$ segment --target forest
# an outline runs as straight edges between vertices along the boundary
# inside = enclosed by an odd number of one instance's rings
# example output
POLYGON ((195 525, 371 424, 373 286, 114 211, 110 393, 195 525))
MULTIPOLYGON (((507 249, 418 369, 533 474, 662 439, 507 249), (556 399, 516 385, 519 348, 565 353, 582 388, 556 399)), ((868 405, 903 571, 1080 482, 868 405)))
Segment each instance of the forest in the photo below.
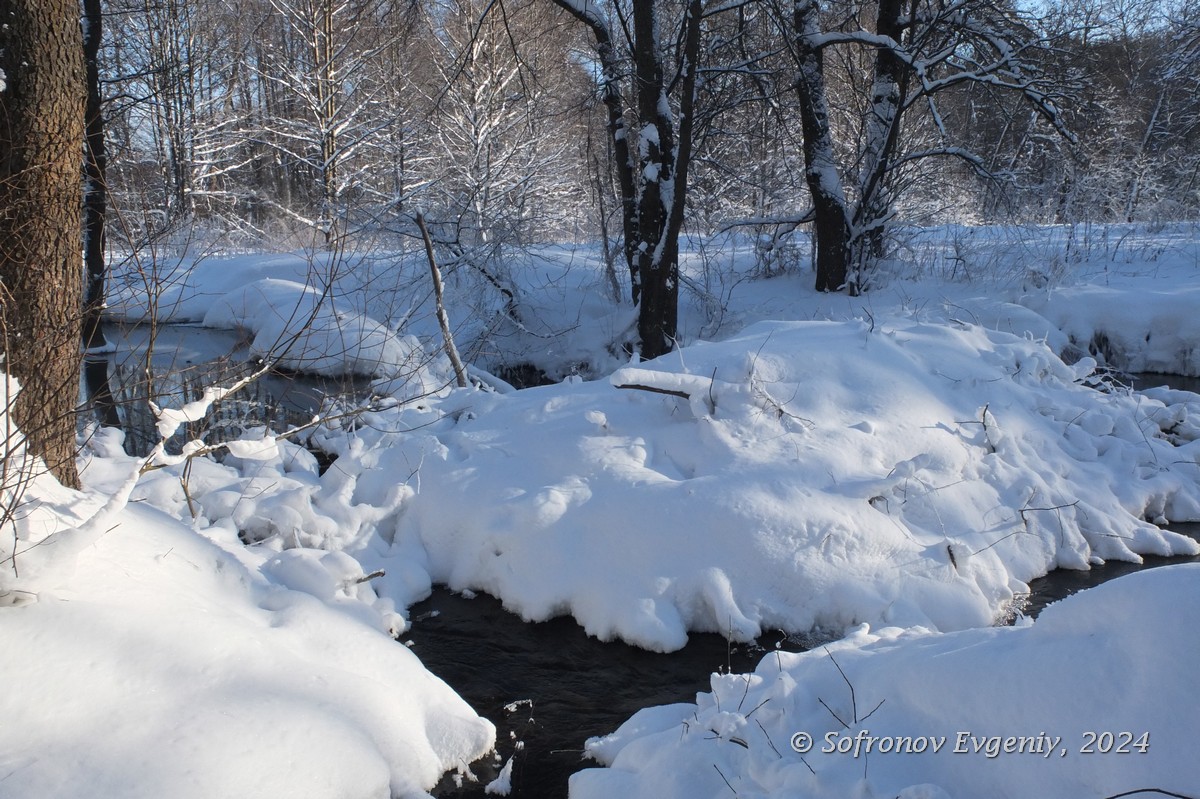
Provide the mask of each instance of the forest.
MULTIPOLYGON (((1194 219, 1200 202, 1200 116, 1194 88, 1200 76, 1200 30, 1195 9, 1158 0, 1069 0, 1032 6, 990 0, 802 3, 747 2, 419 2, 415 0, 147 0, 92 3, 107 32, 97 51, 114 245, 126 252, 197 235, 215 246, 292 246, 314 239, 361 248, 416 237, 415 212, 422 211, 444 256, 487 275, 497 291, 512 290, 497 253, 504 247, 603 238, 627 299, 645 306, 670 339, 671 273, 679 235, 704 236, 737 228, 757 238, 767 273, 800 267, 791 234, 812 224, 819 289, 865 288, 875 264, 889 253, 887 227, 897 223, 1090 223, 1194 219)), ((666 347, 641 328, 641 345, 656 355, 666 347)))

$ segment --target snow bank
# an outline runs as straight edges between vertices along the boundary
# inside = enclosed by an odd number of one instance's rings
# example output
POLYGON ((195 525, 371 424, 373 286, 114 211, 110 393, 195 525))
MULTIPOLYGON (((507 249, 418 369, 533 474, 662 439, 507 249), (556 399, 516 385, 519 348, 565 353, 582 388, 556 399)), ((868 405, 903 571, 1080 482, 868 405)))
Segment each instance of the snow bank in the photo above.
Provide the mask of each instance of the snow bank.
MULTIPOLYGON (((119 796, 124 797, 344 797, 356 799, 424 796, 446 770, 462 769, 492 748, 495 730, 379 627, 403 624, 372 592, 358 563, 342 553, 290 552, 271 559, 244 547, 226 526, 212 526, 202 536, 152 507, 128 506, 88 546, 71 546, 73 532, 102 503, 103 494, 80 495, 43 478, 5 496, 20 503, 0 534, 0 683, 0 795, 15 797, 119 796)), ((108 431, 92 444, 110 457, 89 463, 88 473, 111 489, 124 463, 108 431)))
POLYGON ((1036 796, 1097 797, 1150 788, 1187 795, 1200 783, 1200 763, 1192 752, 1200 730, 1196 715, 1181 709, 1179 687, 1191 684, 1195 652, 1200 651, 1200 566, 1182 564, 1127 576, 1053 604, 1033 625, 938 634, 923 630, 871 629, 865 625, 842 641, 804 654, 767 654, 752 675, 712 675, 712 692, 698 695, 696 703, 651 708, 638 713, 611 735, 587 742, 588 754, 611 768, 586 770, 571 776, 571 799, 659 799, 707 797, 795 797, 900 796, 908 799, 987 796, 999 799, 1036 796))
POLYGON ((203 318, 205 327, 245 329, 254 335, 250 350, 254 355, 276 358, 280 367, 303 372, 333 376, 354 374, 388 378, 415 373, 424 368, 426 358, 418 342, 411 336, 400 338, 376 321, 361 314, 339 310, 334 298, 310 285, 269 278, 251 283, 225 295, 215 302, 203 318))
MULTIPOLYGON (((195 466, 189 478, 203 521, 228 525, 273 550, 291 547, 342 550, 389 574, 376 585, 401 606, 425 596, 432 582, 491 593, 530 621, 569 613, 592 634, 659 650, 677 649, 694 629, 750 639, 769 629, 845 628, 862 622, 952 630, 990 624, 1030 580, 1056 567, 1083 568, 1107 560, 1196 552, 1196 542, 1151 525, 1151 521, 1200 519, 1198 400, 1186 392, 1151 396, 1096 391, 1079 383, 1091 365, 1066 366, 1041 343, 973 326, 931 325, 896 317, 867 322, 762 323, 725 342, 692 346, 656 361, 619 370, 610 383, 571 383, 502 395, 470 390, 359 417, 353 434, 330 434, 321 444, 339 455, 324 476, 283 447, 274 459, 195 466)), ((180 515, 188 512, 177 477, 165 474, 143 481, 139 494, 180 515)))
POLYGON ((1129 372, 1151 372, 1200 376, 1200 287, 1186 283, 1168 289, 1152 290, 1144 288, 1138 291, 1097 285, 1077 286, 1059 289, 1054 297, 1035 304, 1040 312, 1065 334, 1076 347, 1089 352, 1108 365, 1129 372))
POLYGON ((1069 369, 1042 345, 975 327, 948 328, 895 319, 873 328, 865 323, 763 323, 724 343, 701 344, 613 376, 613 384, 643 387, 620 391, 606 385, 565 385, 511 396, 370 449, 373 465, 390 473, 420 470, 393 533, 396 551, 428 564, 433 581, 493 593, 529 620, 570 613, 591 633, 661 650, 682 646, 688 630, 716 631, 744 640, 770 629, 842 628, 860 622, 931 626, 946 630, 989 624, 1028 580, 1055 567, 1084 568, 1108 558, 1139 560, 1139 553, 1195 553, 1197 544, 1142 520, 1200 517, 1195 422, 1186 422, 1188 443, 1176 450, 1158 431, 1187 418, 1187 409, 1093 391, 1076 383, 1088 368, 1069 369), (684 392, 686 400, 644 390, 684 392))

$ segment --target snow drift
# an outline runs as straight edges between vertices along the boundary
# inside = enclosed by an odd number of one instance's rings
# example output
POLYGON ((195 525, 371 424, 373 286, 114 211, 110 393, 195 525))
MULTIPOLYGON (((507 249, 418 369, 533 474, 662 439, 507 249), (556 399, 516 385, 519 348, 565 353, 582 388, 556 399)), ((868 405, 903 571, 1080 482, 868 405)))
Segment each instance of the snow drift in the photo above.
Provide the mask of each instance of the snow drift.
POLYGON ((1190 684, 1194 653, 1200 649, 1200 565, 1187 564, 1129 575, 1049 606, 1034 624, 939 634, 919 629, 861 627, 841 641, 803 654, 766 654, 753 674, 712 675, 712 692, 698 695, 697 702, 643 709, 610 735, 588 741, 587 753, 610 768, 585 770, 571 777, 571 799, 693 799, 697 797, 796 797, 895 796, 916 799, 987 796, 1002 799, 1036 796, 1095 797, 1153 788, 1189 794, 1200 781, 1200 767, 1192 750, 1200 728, 1193 713, 1180 712, 1178 686, 1190 684))
MULTIPOLYGON (((1081 568, 1107 560, 1197 552, 1195 541, 1157 528, 1151 521, 1200 519, 1196 397, 1180 391, 1155 398, 1119 390, 1105 394, 1084 384, 1092 364, 1066 365, 1041 343, 973 326, 930 325, 891 316, 875 322, 760 323, 726 342, 695 345, 653 362, 623 368, 607 383, 572 382, 505 395, 469 390, 362 416, 351 433, 328 433, 321 443, 339 456, 324 476, 281 451, 271 460, 207 466, 190 477, 205 519, 234 528, 267 546, 346 550, 369 568, 387 569, 379 588, 403 605, 425 596, 432 582, 491 593, 530 621, 569 613, 593 635, 665 651, 680 647, 690 630, 715 631, 744 641, 770 629, 839 631, 862 622, 953 630, 990 624, 1026 589, 1026 582, 1056 567, 1081 568)), ((184 513, 179 485, 166 475, 138 489, 163 507, 184 513)))
MULTIPOLYGON (((492 748, 495 730, 386 632, 388 605, 363 602, 374 597, 357 562, 333 552, 317 563, 299 554, 268 561, 216 526, 201 535, 157 510, 138 505, 113 510, 112 520, 77 544, 73 535, 91 526, 104 496, 65 490, 10 446, 7 476, 26 475, 3 486, 8 508, 0 543, 0 679, 6 687, 0 698, 0 795, 14 797, 302 797, 422 797, 447 770, 462 769, 492 748), (301 584, 305 591, 288 590, 284 583, 301 584)), ((110 484, 131 461, 115 456, 106 462, 110 484)))

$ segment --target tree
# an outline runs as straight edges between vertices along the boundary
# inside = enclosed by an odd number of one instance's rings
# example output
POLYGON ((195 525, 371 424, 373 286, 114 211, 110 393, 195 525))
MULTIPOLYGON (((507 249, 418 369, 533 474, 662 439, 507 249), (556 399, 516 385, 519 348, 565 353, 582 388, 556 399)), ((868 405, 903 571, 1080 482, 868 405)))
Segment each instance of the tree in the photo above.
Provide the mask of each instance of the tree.
POLYGON ((424 168, 426 202, 444 222, 440 239, 451 239, 456 250, 479 250, 469 257, 488 260, 497 246, 523 244, 535 235, 566 227, 560 219, 571 211, 577 186, 571 184, 570 136, 553 136, 573 121, 555 108, 570 104, 575 89, 565 68, 556 66, 568 58, 560 29, 565 23, 555 15, 547 21, 544 6, 535 0, 511 0, 488 10, 485 0, 457 0, 427 18, 428 34, 422 37, 429 53, 422 59, 435 68, 438 79, 424 89, 429 95, 431 137, 426 144, 431 153, 424 168))
POLYGON ((693 145, 694 115, 701 32, 705 8, 704 0, 688 0, 672 21, 668 12, 676 9, 663 0, 636 0, 629 9, 619 0, 610 3, 607 13, 591 0, 553 0, 592 32, 599 66, 599 88, 605 106, 623 212, 624 251, 631 278, 633 302, 639 307, 637 324, 640 356, 649 360, 672 350, 677 336, 679 281, 679 236, 684 219, 688 177, 693 145), (632 70, 618 46, 618 34, 628 42, 632 70), (631 71, 632 81, 623 79, 631 71))
POLYGON ((832 130, 829 117, 823 53, 819 38, 819 3, 815 0, 796 0, 793 11, 794 40, 793 45, 798 70, 796 89, 800 102, 800 113, 804 137, 805 172, 812 199, 814 223, 814 244, 816 268, 816 290, 821 291, 838 291, 847 284, 850 232, 850 213, 836 165, 832 130))
POLYGON ((1003 0, 878 0, 873 26, 861 21, 862 8, 855 2, 842 10, 837 28, 823 23, 817 0, 794 0, 792 16, 793 37, 792 50, 798 69, 797 91, 801 96, 800 111, 805 133, 805 155, 814 208, 818 290, 835 290, 844 286, 853 293, 863 286, 869 268, 883 253, 883 235, 895 214, 896 189, 904 170, 930 158, 956 160, 979 172, 986 172, 986 161, 964 145, 960 134, 947 126, 941 101, 964 86, 981 85, 993 92, 1010 92, 1020 97, 1034 112, 1067 139, 1071 137, 1058 110, 1050 80, 1040 69, 1036 55, 1041 45, 1029 19, 1003 0), (828 106, 813 99, 824 96, 828 80, 822 55, 830 48, 847 47, 871 49, 875 54, 869 89, 855 96, 860 109, 858 129, 842 133, 855 136, 852 145, 844 148, 842 169, 832 169, 828 106), (834 221, 839 197, 843 199, 849 231, 834 221), (823 210, 832 219, 821 222, 823 210))
POLYGON ((84 203, 84 252, 86 283, 81 331, 85 357, 85 380, 90 401, 104 426, 118 427, 120 422, 109 384, 109 362, 102 324, 107 269, 106 256, 107 164, 103 99, 100 81, 100 49, 103 27, 103 12, 101 0, 84 0, 84 55, 87 91, 85 120, 86 136, 84 203))
POLYGON ((308 177, 312 185, 304 188, 316 212, 309 219, 286 205, 276 207, 318 230, 331 247, 346 230, 345 211, 351 199, 365 194, 374 167, 363 158, 384 135, 391 123, 381 103, 388 95, 388 82, 376 67, 387 57, 400 11, 386 0, 270 0, 273 18, 280 28, 277 42, 268 42, 255 67, 263 84, 273 84, 284 106, 266 116, 263 135, 280 156, 308 177))
POLYGON ((0 159, 0 312, 7 370, 24 385, 12 410, 32 454, 41 456, 63 485, 78 486, 75 462, 75 409, 79 391, 82 277, 79 249, 82 143, 84 139, 84 79, 82 38, 77 0, 0 0, 0 159))

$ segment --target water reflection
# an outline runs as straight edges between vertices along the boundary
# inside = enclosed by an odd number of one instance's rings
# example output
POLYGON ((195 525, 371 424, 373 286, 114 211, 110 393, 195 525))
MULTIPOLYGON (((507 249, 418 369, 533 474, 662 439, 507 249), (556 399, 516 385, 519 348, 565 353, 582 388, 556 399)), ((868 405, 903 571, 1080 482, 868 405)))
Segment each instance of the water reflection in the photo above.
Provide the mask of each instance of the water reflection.
MULTIPOLYGON (((227 386, 259 369, 250 353, 247 338, 236 331, 219 330, 189 325, 121 325, 110 323, 103 329, 114 350, 107 358, 108 380, 119 425, 126 433, 126 452, 144 455, 158 442, 150 401, 161 407, 177 408, 202 396, 206 387, 220 385, 227 386)), ((169 442, 168 451, 177 451, 184 441, 198 436, 211 443, 238 437, 246 429, 265 425, 279 432, 307 422, 333 398, 362 395, 369 387, 369 382, 358 379, 331 379, 274 372, 266 374, 213 408, 205 419, 189 426, 169 442)), ((90 399, 97 399, 98 380, 92 376, 88 383, 90 399)))

